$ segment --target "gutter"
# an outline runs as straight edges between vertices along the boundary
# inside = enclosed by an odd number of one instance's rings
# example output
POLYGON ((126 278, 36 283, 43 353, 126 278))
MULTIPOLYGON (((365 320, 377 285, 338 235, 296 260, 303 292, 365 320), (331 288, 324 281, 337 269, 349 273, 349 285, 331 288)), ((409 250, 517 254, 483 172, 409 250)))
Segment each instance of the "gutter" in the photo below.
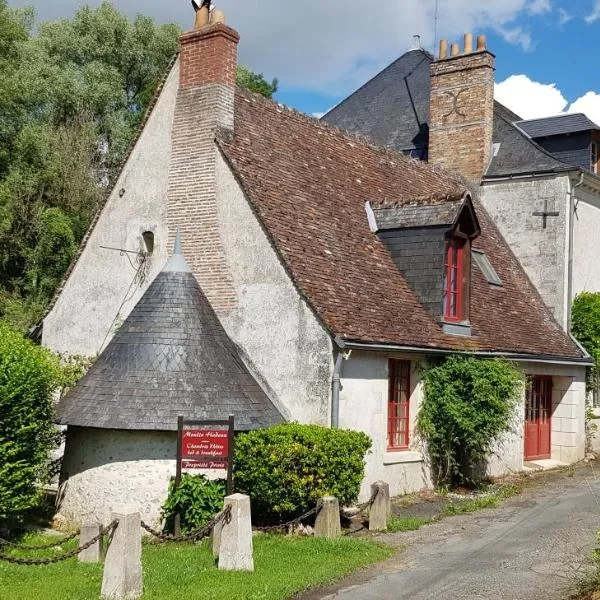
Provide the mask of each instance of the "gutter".
MULTIPOLYGON (((343 346, 348 349, 381 352, 401 352, 419 354, 427 354, 441 356, 446 356, 454 354, 461 353, 482 358, 502 358, 524 362, 540 362, 549 364, 566 365, 593 366, 594 362, 590 358, 589 354, 582 349, 585 356, 581 358, 568 358, 550 355, 537 355, 513 353, 514 352, 472 351, 451 350, 403 345, 383 344, 373 344, 345 341, 343 346)), ((579 343, 575 342, 578 348, 582 348, 579 343)))
POLYGON ((568 260, 567 285, 567 331, 570 334, 572 322, 573 266, 574 240, 574 226, 577 206, 576 189, 584 184, 585 174, 582 170, 580 174, 579 182, 572 187, 569 179, 569 244, 568 248, 569 256, 568 260))
POLYGON ((509 181, 519 179, 531 179, 549 177, 561 174, 567 174, 573 172, 579 172, 579 169, 575 167, 566 167, 563 169, 555 169, 547 171, 531 172, 526 172, 507 175, 503 175, 495 176, 486 174, 483 179, 482 184, 488 183, 493 183, 503 181, 509 181))
POLYGON ((339 428, 339 395, 341 387, 341 372, 344 360, 347 360, 350 356, 352 350, 348 348, 347 343, 342 339, 336 336, 334 340, 335 345, 338 347, 338 351, 335 363, 332 384, 331 422, 331 428, 335 429, 339 428))

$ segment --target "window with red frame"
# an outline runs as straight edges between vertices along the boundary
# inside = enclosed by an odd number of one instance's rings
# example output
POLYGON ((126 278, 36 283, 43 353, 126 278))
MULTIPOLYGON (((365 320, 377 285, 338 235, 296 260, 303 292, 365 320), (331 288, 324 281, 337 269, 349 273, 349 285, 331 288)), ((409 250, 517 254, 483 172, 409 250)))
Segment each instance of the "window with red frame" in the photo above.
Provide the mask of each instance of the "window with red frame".
POLYGON ((463 288, 464 254, 465 240, 455 238, 451 238, 448 242, 446 252, 444 283, 443 312, 443 316, 445 320, 454 321, 459 321, 463 320, 463 288))
POLYGON ((407 449, 409 444, 409 417, 410 395, 410 361, 396 360, 389 360, 389 386, 388 409, 388 449, 395 450, 407 449))

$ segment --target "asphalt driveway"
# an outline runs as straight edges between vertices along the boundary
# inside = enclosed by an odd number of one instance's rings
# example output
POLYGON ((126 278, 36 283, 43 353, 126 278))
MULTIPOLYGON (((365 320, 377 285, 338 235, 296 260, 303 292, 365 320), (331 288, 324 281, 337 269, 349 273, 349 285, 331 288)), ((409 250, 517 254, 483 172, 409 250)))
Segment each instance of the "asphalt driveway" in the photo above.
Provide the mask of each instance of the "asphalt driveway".
POLYGON ((586 463, 569 472, 542 474, 518 496, 504 502, 500 507, 449 518, 414 532, 381 535, 382 542, 406 548, 394 558, 368 571, 357 574, 329 589, 303 595, 303 599, 370 600, 434 600, 565 600, 573 592, 584 571, 590 568, 589 557, 596 540, 596 533, 600 528, 600 463, 586 463))

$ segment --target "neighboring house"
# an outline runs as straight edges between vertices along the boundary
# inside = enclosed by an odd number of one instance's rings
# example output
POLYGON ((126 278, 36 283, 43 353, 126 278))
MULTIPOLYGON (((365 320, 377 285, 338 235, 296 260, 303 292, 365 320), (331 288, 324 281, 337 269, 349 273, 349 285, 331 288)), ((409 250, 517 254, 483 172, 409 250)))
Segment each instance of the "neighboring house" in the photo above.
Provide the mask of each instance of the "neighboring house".
POLYGON ((596 257, 600 249, 600 179, 597 175, 600 128, 582 115, 563 115, 547 119, 525 121, 494 100, 494 56, 486 50, 485 39, 481 35, 474 50, 472 36, 466 35, 463 54, 454 43, 449 57, 447 43, 443 40, 438 60, 421 48, 405 54, 322 117, 324 121, 370 138, 377 144, 458 171, 478 186, 481 201, 558 321, 568 331, 572 300, 579 291, 600 291, 600 262, 596 257))
MULTIPOLYGON (((185 259, 249 374, 260 383, 265 395, 285 419, 363 430, 374 440, 361 496, 368 496, 369 484, 379 478, 388 481, 393 494, 417 490, 429 484, 429 471, 413 426, 423 396, 422 369, 433 359, 464 350, 477 356, 513 358, 533 380, 524 398, 514 432, 506 437, 488 468, 494 474, 523 469, 524 461, 551 458, 568 464, 583 458, 585 450, 585 367, 590 360, 555 321, 478 199, 458 176, 378 147, 235 86, 238 33, 223 24, 212 24, 183 35, 179 57, 168 74, 121 175, 93 225, 43 326, 43 344, 61 352, 93 354, 105 346, 163 267, 177 230, 181 231, 185 259), (113 248, 139 252, 139 261, 130 260, 113 248)), ((78 404, 100 408, 96 418, 84 425, 114 431, 119 429, 119 402, 109 402, 81 385, 62 421, 78 428, 78 404)), ((111 461, 115 478, 129 470, 106 444, 93 460, 111 461)), ((164 493, 167 475, 163 469, 154 484, 164 493)), ((156 360, 149 370, 160 378, 166 367, 156 360)), ((165 336, 165 343, 182 345, 185 355, 187 341, 165 336)), ((175 427, 174 421, 160 425, 167 433, 175 427)), ((142 355, 149 349, 141 342, 136 348, 142 355)), ((82 439, 93 446, 96 433, 82 439)), ((171 452, 175 454, 175 439, 171 433, 171 452)), ((78 467, 80 473, 97 463, 78 467)))

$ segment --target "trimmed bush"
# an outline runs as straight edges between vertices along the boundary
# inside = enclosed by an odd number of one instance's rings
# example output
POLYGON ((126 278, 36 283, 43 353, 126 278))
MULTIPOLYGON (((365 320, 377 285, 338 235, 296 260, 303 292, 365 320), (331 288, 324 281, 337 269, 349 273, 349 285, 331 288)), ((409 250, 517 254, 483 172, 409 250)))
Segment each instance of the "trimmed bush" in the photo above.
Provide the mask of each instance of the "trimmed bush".
POLYGON ((28 510, 36 505, 39 499, 36 483, 46 478, 48 454, 55 442, 56 432, 52 422, 53 411, 52 394, 60 380, 60 370, 57 358, 50 352, 24 339, 21 334, 5 324, 0 324, 0 522, 16 522, 28 510))
POLYGON ((203 475, 197 475, 183 474, 178 488, 174 488, 174 479, 170 482, 169 495, 162 508, 165 524, 165 530, 174 531, 174 518, 177 513, 181 513, 181 531, 185 533, 196 530, 204 526, 212 516, 222 510, 226 487, 224 480, 209 480, 203 475))
POLYGON ((320 497, 330 494, 338 498, 341 506, 350 504, 356 501, 364 475, 365 455, 371 446, 371 439, 362 432, 326 428, 313 425, 283 424, 271 428, 240 434, 236 437, 234 460, 234 483, 236 491, 251 496, 253 519, 257 522, 284 522, 298 516, 314 507, 320 497))
POLYGON ((439 487, 479 484, 484 474, 482 467, 503 433, 510 431, 523 388, 523 374, 514 364, 503 360, 484 360, 457 354, 426 370, 424 375, 425 397, 418 416, 417 429, 426 441, 431 463, 433 481, 439 487))

